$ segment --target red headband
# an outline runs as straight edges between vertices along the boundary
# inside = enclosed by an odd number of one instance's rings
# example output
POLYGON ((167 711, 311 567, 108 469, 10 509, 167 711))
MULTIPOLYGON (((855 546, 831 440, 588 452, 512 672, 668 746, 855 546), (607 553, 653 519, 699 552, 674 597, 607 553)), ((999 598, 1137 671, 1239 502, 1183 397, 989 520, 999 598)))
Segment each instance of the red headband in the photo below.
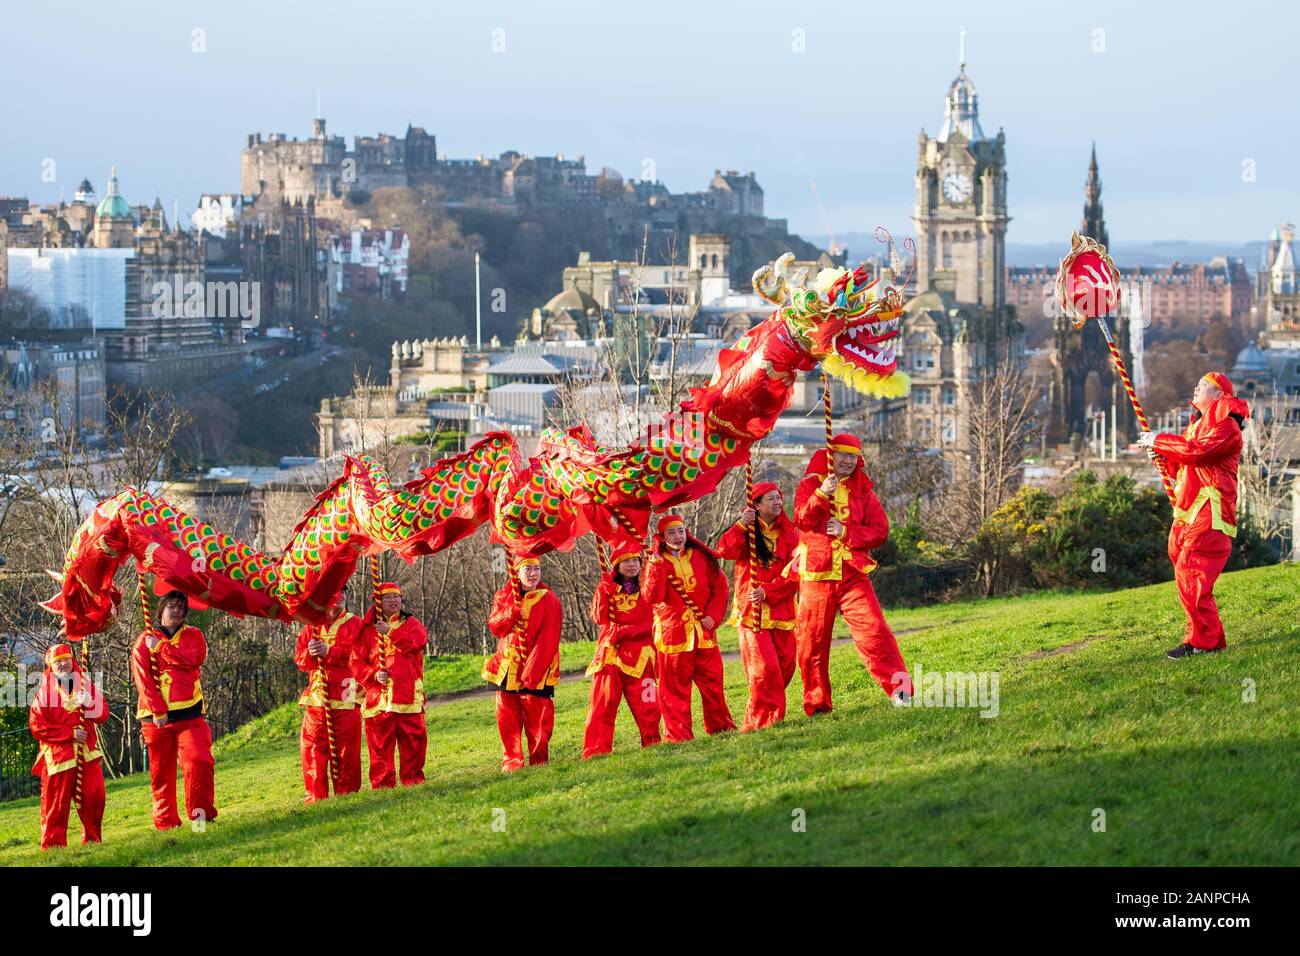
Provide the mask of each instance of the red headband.
POLYGON ((751 504, 757 505, 763 496, 772 491, 780 491, 776 483, 768 481, 758 483, 754 486, 751 492, 750 499, 751 504))
POLYGON ((60 643, 52 646, 47 650, 45 662, 47 666, 52 666, 56 661, 67 658, 75 660, 72 650, 69 644, 65 643, 60 643))
POLYGON ((671 528, 677 526, 685 526, 685 522, 680 516, 673 514, 662 516, 657 525, 658 532, 662 533, 671 528))
POLYGON ((401 594, 401 587, 395 582, 389 581, 381 583, 379 590, 380 596, 392 594, 401 594))
POLYGON ((842 433, 832 437, 830 447, 830 451, 857 454, 861 454, 861 443, 860 439, 853 435, 846 433, 842 433))
POLYGON ((1202 377, 1217 387, 1225 396, 1234 397, 1234 389, 1232 383, 1226 376, 1219 372, 1208 372, 1202 377))
POLYGON ((641 549, 639 544, 632 542, 628 542, 613 549, 611 553, 610 561, 611 567, 616 567, 621 562, 625 560, 641 557, 641 549))

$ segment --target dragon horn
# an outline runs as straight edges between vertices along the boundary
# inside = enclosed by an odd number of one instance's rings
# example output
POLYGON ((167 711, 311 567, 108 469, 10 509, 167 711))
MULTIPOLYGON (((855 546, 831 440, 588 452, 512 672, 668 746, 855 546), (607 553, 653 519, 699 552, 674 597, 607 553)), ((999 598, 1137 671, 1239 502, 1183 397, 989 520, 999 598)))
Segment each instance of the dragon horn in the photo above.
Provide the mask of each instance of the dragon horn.
POLYGON ((772 304, 779 306, 785 302, 790 286, 786 273, 789 263, 794 260, 794 253, 786 252, 775 261, 759 268, 753 275, 752 283, 756 293, 772 304))

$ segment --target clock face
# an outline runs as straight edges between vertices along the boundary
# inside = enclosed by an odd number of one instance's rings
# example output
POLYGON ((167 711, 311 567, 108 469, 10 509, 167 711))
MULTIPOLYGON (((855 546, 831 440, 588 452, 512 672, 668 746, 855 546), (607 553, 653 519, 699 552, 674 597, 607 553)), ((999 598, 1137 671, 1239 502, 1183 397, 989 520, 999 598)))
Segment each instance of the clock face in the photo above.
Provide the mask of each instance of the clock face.
POLYGON ((942 180, 942 191, 945 198, 952 203, 964 202, 969 199, 972 193, 972 183, 969 177, 959 172, 948 172, 942 180))

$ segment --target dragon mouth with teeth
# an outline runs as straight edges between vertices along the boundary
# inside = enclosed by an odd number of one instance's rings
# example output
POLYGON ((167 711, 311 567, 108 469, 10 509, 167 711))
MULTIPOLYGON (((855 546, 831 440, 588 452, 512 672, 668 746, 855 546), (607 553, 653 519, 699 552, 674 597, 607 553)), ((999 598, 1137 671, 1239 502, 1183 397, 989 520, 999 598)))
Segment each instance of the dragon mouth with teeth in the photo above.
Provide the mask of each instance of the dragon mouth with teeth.
POLYGON ((822 269, 810 287, 804 288, 801 277, 792 281, 784 275, 792 255, 788 253, 755 274, 754 287, 765 299, 783 307, 780 311, 795 339, 824 370, 862 393, 884 398, 904 397, 910 389, 910 380, 898 367, 898 350, 901 327, 902 301, 899 290, 870 279, 864 266, 852 271, 845 269, 822 269))
POLYGON ((837 359, 851 369, 882 375, 893 374, 897 368, 897 352, 900 318, 891 312, 883 318, 877 317, 846 323, 840 331, 832 337, 829 353, 821 359, 824 366, 829 359, 837 359))

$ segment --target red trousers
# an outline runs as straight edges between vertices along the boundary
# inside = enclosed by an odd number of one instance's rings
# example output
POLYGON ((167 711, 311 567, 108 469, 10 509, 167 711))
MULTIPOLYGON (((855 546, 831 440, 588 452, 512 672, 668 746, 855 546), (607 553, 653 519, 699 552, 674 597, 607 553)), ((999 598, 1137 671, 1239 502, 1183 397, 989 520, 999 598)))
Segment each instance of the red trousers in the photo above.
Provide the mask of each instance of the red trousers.
POLYGON ((1208 505, 1202 507, 1192 524, 1173 522, 1168 541, 1168 553, 1174 569, 1179 596, 1187 617, 1185 640, 1197 648, 1212 649, 1226 646, 1226 640, 1213 593, 1213 586, 1231 554, 1232 539, 1211 526, 1211 511, 1208 505))
POLYGON ((836 610, 844 617, 863 663, 888 695, 902 688, 911 693, 911 680, 893 634, 885 620, 868 575, 845 566, 841 581, 817 581, 805 579, 801 581, 796 628, 797 655, 804 689, 804 710, 809 715, 832 710, 829 670, 829 653, 836 610))
MULTIPOLYGON (((41 849, 66 846, 69 816, 76 785, 76 767, 50 775, 42 765, 40 772, 41 792, 40 805, 41 849)), ((83 766, 82 801, 78 811, 82 824, 82 843, 102 842, 102 821, 105 804, 105 790, 101 759, 96 759, 83 766)))
POLYGON ((796 649, 793 631, 776 629, 753 630, 743 625, 737 626, 742 662, 749 686, 749 698, 740 728, 741 732, 753 731, 782 720, 786 712, 786 689, 794 673, 796 662, 796 649))
POLYGON ((728 708, 724 692, 722 655, 716 647, 673 653, 658 653, 656 661, 660 710, 663 718, 664 738, 671 743, 693 740, 691 704, 691 682, 699 689, 706 731, 711 735, 728 730, 734 730, 736 726, 728 708))
POLYGON ((330 768, 329 730, 325 721, 325 708, 309 706, 304 709, 300 746, 307 803, 329 798, 332 778, 336 795, 358 792, 361 782, 361 717, 359 708, 329 710, 334 740, 335 763, 333 779, 330 768))
POLYGON ((582 755, 584 759, 611 752, 617 714, 621 700, 625 699, 639 730, 642 747, 660 744, 660 711, 653 669, 648 665, 641 677, 632 677, 613 665, 607 665, 593 675, 591 702, 585 729, 582 755))
POLYGON ((180 826, 181 822, 177 809, 176 776, 178 757, 183 777, 187 818, 193 820, 197 817, 209 822, 217 817, 214 793, 214 763, 211 747, 212 740, 210 728, 205 718, 200 716, 157 727, 148 718, 142 722, 142 734, 147 747, 152 795, 152 813, 155 829, 163 830, 180 826))
POLYGON ((424 713, 397 713, 384 711, 365 719, 365 730, 370 760, 369 777, 372 789, 395 788, 399 772, 394 762, 394 749, 400 762, 400 780, 403 786, 419 785, 425 781, 424 768, 427 745, 427 731, 424 713))
POLYGON ((528 764, 534 766, 548 763, 549 743, 554 727, 554 699, 536 695, 498 690, 496 697, 496 714, 499 733, 503 746, 502 772, 517 771, 525 765, 521 742, 521 733, 528 741, 528 764))

